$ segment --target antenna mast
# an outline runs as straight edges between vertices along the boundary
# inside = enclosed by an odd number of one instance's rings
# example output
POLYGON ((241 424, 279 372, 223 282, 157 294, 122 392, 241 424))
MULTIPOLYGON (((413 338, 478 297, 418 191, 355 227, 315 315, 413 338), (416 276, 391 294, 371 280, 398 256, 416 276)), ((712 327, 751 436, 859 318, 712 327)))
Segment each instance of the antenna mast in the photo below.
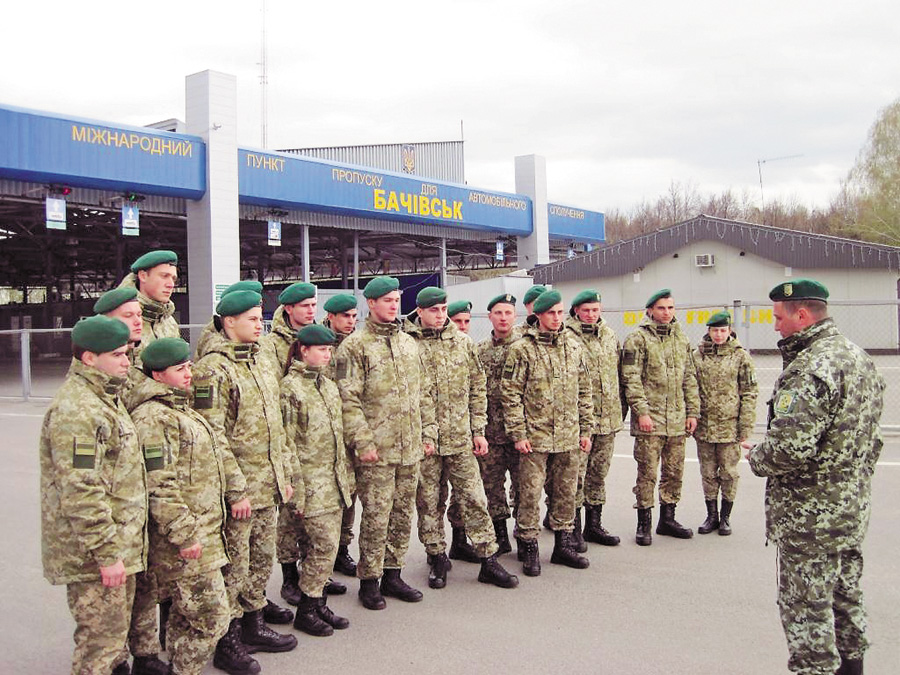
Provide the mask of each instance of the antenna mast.
POLYGON ((267 94, 268 86, 267 61, 266 7, 266 0, 262 0, 262 29, 261 50, 260 75, 259 77, 261 89, 261 145, 262 149, 267 149, 268 143, 267 134, 268 120, 268 98, 267 94))

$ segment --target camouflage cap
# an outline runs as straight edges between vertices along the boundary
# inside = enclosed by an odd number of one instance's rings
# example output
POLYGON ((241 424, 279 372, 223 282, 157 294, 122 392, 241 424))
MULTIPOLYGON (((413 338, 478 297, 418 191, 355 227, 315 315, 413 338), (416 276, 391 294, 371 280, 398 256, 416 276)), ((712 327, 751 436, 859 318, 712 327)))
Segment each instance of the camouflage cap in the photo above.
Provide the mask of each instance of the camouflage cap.
POLYGON ((134 261, 130 268, 132 272, 136 273, 141 270, 147 270, 161 264, 168 264, 177 265, 178 261, 178 257, 175 252, 168 250, 155 250, 144 254, 134 261))
POLYGON ((191 349, 189 344, 181 338, 165 337, 152 341, 142 350, 140 355, 142 364, 146 370, 155 371, 161 371, 171 366, 185 363, 191 359, 191 349))
POLYGON ((374 277, 374 278, 368 282, 363 292, 365 298, 370 299, 377 299, 391 292, 399 290, 399 280, 393 277, 387 276, 374 277))
POLYGON ((448 304, 448 317, 452 317, 460 313, 466 313, 471 312, 472 306, 472 302, 465 300, 461 300, 448 304))
POLYGON ((810 279, 804 278, 800 278, 778 284, 769 292, 769 298, 774 301, 811 300, 818 300, 827 303, 829 292, 825 286, 820 282, 810 279))
POLYGON ((357 300, 355 296, 350 294, 343 293, 335 295, 328 299, 323 308, 325 312, 334 314, 346 312, 351 310, 357 308, 357 300))
POLYGON ((249 290, 261 294, 263 290, 263 285, 259 281, 253 280, 242 280, 228 286, 223 292, 220 297, 223 297, 231 292, 243 290, 249 290))
POLYGON ((97 354, 111 352, 127 344, 130 338, 130 329, 124 322, 101 314, 86 318, 78 321, 72 331, 72 341, 75 346, 97 354))
POLYGON ((540 295, 534 302, 532 309, 534 314, 539 314, 548 310, 557 304, 562 303, 562 297, 559 291, 551 290, 547 290, 540 295))
POLYGON ((729 312, 723 310, 715 313, 706 321, 706 326, 711 327, 731 326, 731 316, 729 312))
POLYGON ((118 288, 108 291, 99 297, 93 307, 94 314, 105 314, 114 310, 126 302, 137 301, 137 289, 132 286, 118 288))
POLYGON ((440 288, 431 286, 423 288, 419 291, 416 297, 416 305, 420 308, 428 308, 441 303, 445 303, 447 299, 447 292, 440 288))
POLYGON ((651 308, 655 303, 661 299, 666 298, 670 298, 672 295, 671 289, 664 288, 651 295, 645 304, 645 308, 651 308))
POLYGON ((526 292, 523 298, 523 304, 527 305, 528 304, 533 302, 543 293, 548 290, 545 286, 541 285, 532 285, 526 292))
POLYGON ((487 311, 491 311, 495 305, 502 303, 509 304, 515 306, 516 302, 516 298, 510 294, 503 294, 497 296, 490 300, 487 306, 487 311))
POLYGON ((335 333, 330 329, 319 324, 311 324, 303 328, 297 332, 296 338, 301 344, 306 346, 323 345, 332 345, 336 343, 337 339, 335 333))
POLYGON ((262 306, 262 298, 260 294, 250 290, 240 290, 231 292, 221 298, 216 308, 216 312, 220 317, 235 316, 240 314, 254 307, 262 306))
POLYGON ((306 282, 297 282, 287 287, 279 294, 278 299, 279 303, 283 305, 294 304, 312 298, 316 297, 316 288, 313 284, 306 282))

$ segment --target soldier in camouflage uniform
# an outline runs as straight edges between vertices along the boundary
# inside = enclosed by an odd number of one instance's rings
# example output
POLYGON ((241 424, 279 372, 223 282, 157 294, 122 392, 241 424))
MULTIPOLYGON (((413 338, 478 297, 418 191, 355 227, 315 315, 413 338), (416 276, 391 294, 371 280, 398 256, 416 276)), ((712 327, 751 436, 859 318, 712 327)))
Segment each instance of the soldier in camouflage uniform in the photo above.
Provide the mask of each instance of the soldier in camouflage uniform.
POLYGON ((397 316, 400 300, 399 281, 391 277, 375 277, 364 289, 369 311, 364 327, 343 341, 336 354, 336 379, 343 401, 344 438, 356 461, 357 491, 363 508, 359 538, 360 559, 357 568, 360 585, 359 597, 366 608, 376 610, 385 608, 384 594, 409 602, 421 601, 423 595, 401 579, 401 570, 409 542, 420 461, 426 452, 433 453, 436 435, 435 414, 431 398, 422 394, 428 387, 415 340, 401 331, 397 316))
POLYGON ((79 321, 72 332, 73 359, 65 380, 44 416, 40 442, 42 560, 45 578, 52 584, 66 584, 69 608, 75 623, 72 675, 128 672, 126 646, 135 588, 135 574, 145 569, 147 550, 146 528, 147 504, 144 464, 133 423, 117 395, 127 376, 129 330, 122 322, 101 315, 79 321))
POLYGON ((100 314, 119 320, 129 327, 130 332, 129 343, 129 358, 131 365, 129 369, 128 378, 120 393, 123 402, 130 411, 132 406, 129 398, 130 392, 136 384, 143 380, 144 376, 140 369, 140 360, 136 355, 140 350, 143 327, 142 312, 137 289, 130 287, 121 287, 106 292, 98 298, 93 307, 95 314, 100 314))
POLYGON ((476 457, 488 454, 488 444, 484 434, 486 419, 486 397, 485 378, 473 344, 447 317, 447 293, 440 288, 426 287, 417 294, 417 316, 409 324, 408 331, 417 341, 422 362, 429 375, 431 386, 424 396, 432 399, 435 410, 440 410, 436 451, 422 460, 416 500, 419 538, 425 547, 429 566, 429 586, 436 589, 444 587, 451 564, 445 552, 443 476, 453 488, 464 528, 471 537, 481 565, 478 581, 508 588, 517 587, 518 579, 506 571, 497 560, 497 545, 476 457))
POLYGON ((511 549, 506 521, 512 515, 516 517, 519 499, 519 453, 505 427, 501 391, 502 373, 510 347, 514 340, 512 334, 514 327, 516 298, 509 294, 503 294, 492 299, 487 305, 488 317, 493 327, 491 337, 477 344, 476 350, 486 376, 487 416, 485 435, 489 445, 489 452, 478 458, 490 516, 493 522, 499 554, 510 553, 511 549), (510 479, 510 499, 512 503, 512 512, 506 493, 507 472, 510 479))
POLYGON ((532 316, 532 311, 534 303, 539 296, 548 289, 542 285, 533 285, 525 293, 523 299, 523 305, 525 309, 525 313, 526 319, 523 323, 516 325, 513 329, 512 335, 513 339, 517 339, 523 336, 529 326, 536 323, 532 320, 528 323, 532 316))
MULTIPOLYGON (((208 346, 211 342, 215 342, 222 328, 220 316, 214 315, 203 328, 197 342, 196 355, 197 361, 209 351, 208 346)), ((224 290, 219 298, 220 299, 229 293, 238 290, 250 290, 262 295, 263 289, 263 285, 259 281, 253 280, 243 280, 230 285, 224 290)))
POLYGON ((723 310, 712 315, 707 322, 708 332, 694 353, 694 358, 700 395, 701 413, 695 434, 702 482, 708 517, 697 530, 701 535, 717 530, 720 535, 731 535, 730 516, 736 493, 739 476, 737 465, 740 459, 740 443, 748 439, 752 431, 755 420, 758 389, 753 362, 748 352, 741 346, 736 334, 731 330, 731 315, 723 310), (722 495, 721 516, 718 509, 718 499, 720 488, 722 495))
POLYGON ((684 466, 686 434, 692 434, 696 428, 700 406, 698 388, 690 343, 677 322, 670 289, 662 289, 649 298, 646 304, 647 316, 637 329, 627 337, 624 344, 621 370, 626 399, 631 409, 631 434, 635 437, 634 456, 638 465, 637 480, 634 489, 638 519, 636 542, 640 545, 652 544, 651 515, 658 467, 661 461, 659 488, 660 512, 657 534, 691 539, 693 531, 682 526, 675 518, 675 508, 680 499, 684 466))
POLYGON ((237 476, 227 484, 226 498, 231 510, 225 526, 230 564, 223 568, 232 619, 229 630, 216 646, 216 659, 222 662, 242 661, 241 642, 253 651, 289 651, 297 645, 295 636, 275 633, 264 622, 263 611, 267 606, 265 590, 274 559, 276 505, 292 500, 292 479, 295 474, 296 457, 285 449, 277 380, 272 360, 262 357, 257 342, 262 331, 262 297, 253 291, 241 290, 223 296, 216 308, 223 330, 210 339, 207 352, 194 367, 194 406, 212 427, 223 453, 234 457, 244 481, 237 476))
POLYGON ((590 452, 590 437, 594 427, 590 379, 582 347, 562 329, 564 311, 560 294, 556 291, 544 291, 533 304, 536 325, 525 330, 523 337, 511 345, 503 371, 501 389, 506 430, 521 454, 519 470, 519 505, 517 519, 518 543, 526 576, 537 576, 541 572, 538 547, 540 527, 540 499, 547 475, 551 474, 550 523, 555 535, 555 545, 550 562, 577 568, 587 568, 590 562, 575 550, 572 539, 580 452, 590 452))
POLYGON ((178 257, 175 252, 164 250, 156 250, 147 253, 137 259, 131 266, 131 273, 125 277, 118 287, 122 288, 133 287, 138 290, 138 298, 142 311, 143 326, 140 349, 136 350, 138 358, 141 349, 154 340, 161 337, 179 337, 180 333, 177 322, 174 316, 175 306, 171 299, 177 279, 177 269, 178 257))
MULTIPOLYGON (((149 567, 165 596, 174 599, 167 624, 167 642, 173 673, 180 675, 199 675, 213 654, 217 642, 226 633, 231 616, 221 568, 228 563, 225 539, 225 493, 228 475, 237 486, 243 478, 232 456, 223 454, 218 448, 212 428, 204 418, 190 407, 192 378, 189 345, 180 338, 159 338, 141 352, 145 377, 133 392, 134 407, 131 411, 145 460, 150 510, 150 540, 149 567)), ((247 656, 244 673, 253 660, 247 656)))
POLYGON ((828 291, 821 283, 803 278, 779 284, 770 293, 784 366, 769 402, 769 423, 765 438, 747 455, 753 473, 767 478, 766 493, 767 537, 779 547, 779 608, 790 655, 788 666, 791 671, 808 675, 832 674, 850 675, 863 674, 863 657, 868 645, 865 614, 860 583, 863 567, 862 544, 870 521, 872 477, 883 445, 879 426, 885 383, 869 356, 839 332, 827 312, 828 291))
POLYGON ((448 304, 447 311, 448 318, 454 323, 459 331, 465 335, 469 335, 471 323, 471 316, 472 302, 465 300, 461 300, 448 304))
POLYGON ((298 494, 296 500, 297 509, 303 514, 305 531, 309 541, 301 570, 300 583, 301 597, 293 624, 294 628, 316 636, 333 635, 334 629, 349 628, 349 620, 335 615, 327 606, 325 589, 338 549, 343 511, 350 503, 355 487, 355 475, 343 441, 342 403, 337 385, 323 373, 331 358, 332 347, 336 342, 335 334, 324 326, 310 325, 298 332, 297 341, 289 353, 289 369, 281 383, 281 405, 288 448, 298 456, 304 494, 298 494))

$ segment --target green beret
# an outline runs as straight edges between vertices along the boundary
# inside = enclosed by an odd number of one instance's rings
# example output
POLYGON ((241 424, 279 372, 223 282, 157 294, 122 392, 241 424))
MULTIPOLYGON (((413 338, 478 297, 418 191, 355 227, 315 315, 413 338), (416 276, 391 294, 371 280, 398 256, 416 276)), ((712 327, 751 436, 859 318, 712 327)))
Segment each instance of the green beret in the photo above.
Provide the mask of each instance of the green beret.
POLYGON ((260 294, 250 290, 240 290, 231 292, 221 298, 216 308, 216 312, 220 317, 235 316, 240 314, 254 307, 261 306, 262 302, 262 298, 260 294))
POLYGON ((548 291, 546 287, 542 285, 534 285, 527 290, 523 299, 523 304, 527 305, 528 304, 534 302, 543 292, 548 291))
POLYGON ((181 338, 165 337, 151 341, 140 353, 141 361, 145 370, 156 371, 162 371, 171 366, 185 363, 191 359, 191 349, 189 344, 181 338))
POLYGON ((731 316, 729 312, 723 310, 715 313, 706 321, 706 326, 711 327, 731 326, 731 316))
POLYGON ((353 309, 357 308, 357 300, 355 296, 350 294, 343 293, 335 295, 328 299, 323 308, 325 312, 334 314, 347 312, 353 309))
POLYGON ((452 317, 460 313, 466 313, 471 312, 472 307, 472 303, 466 300, 462 300, 448 304, 448 317, 452 317))
POLYGON ((312 298, 316 297, 316 288, 313 284, 305 282, 297 282, 289 286, 282 291, 278 297, 279 303, 283 305, 294 304, 312 298))
POLYGON ((672 294, 671 289, 665 288, 658 291, 651 296, 650 297, 645 304, 645 308, 650 308, 659 300, 663 298, 670 298, 672 294))
POLYGON ((175 252, 168 250, 153 250, 139 257, 131 266, 131 271, 135 273, 141 270, 148 270, 160 264, 168 264, 177 265, 178 261, 178 257, 175 252))
POLYGON ((300 344, 305 346, 324 345, 332 345, 336 343, 337 339, 335 334, 331 329, 319 324, 311 324, 298 331, 296 337, 300 344))
POLYGON ((419 291, 416 297, 416 306, 420 308, 428 308, 441 303, 445 303, 447 299, 447 292, 440 288, 431 286, 426 287, 419 291))
POLYGON ((227 287, 222 293, 220 297, 223 297, 232 292, 242 290, 249 290, 261 294, 263 290, 263 284, 256 280, 242 280, 227 287))
POLYGON ((593 289, 589 289, 583 291, 576 295, 571 304, 573 308, 586 303, 601 302, 601 296, 599 292, 593 289))
POLYGON ((562 302, 562 297, 559 291, 553 290, 547 290, 539 295, 533 304, 532 311, 535 314, 539 314, 548 310, 557 304, 562 302))
POLYGON ((399 280, 393 277, 387 276, 375 277, 368 282, 363 292, 365 299, 377 299, 393 291, 399 290, 399 280))
POLYGON ((818 300, 826 303, 830 293, 822 283, 811 279, 801 278, 790 281, 781 283, 771 290, 769 294, 769 298, 774 301, 809 300, 818 300))
POLYGON ((127 344, 130 338, 130 329, 125 323, 119 320, 100 314, 78 321, 72 331, 72 341, 75 346, 97 354, 111 352, 127 344))
POLYGON ((105 314, 114 310, 124 303, 137 300, 137 288, 129 286, 117 288, 106 292, 98 298, 93 307, 95 314, 105 314))
POLYGON ((487 307, 487 311, 491 311, 493 307, 497 304, 503 303, 510 304, 514 306, 516 302, 516 298, 510 294, 503 294, 495 297, 488 303, 487 307))

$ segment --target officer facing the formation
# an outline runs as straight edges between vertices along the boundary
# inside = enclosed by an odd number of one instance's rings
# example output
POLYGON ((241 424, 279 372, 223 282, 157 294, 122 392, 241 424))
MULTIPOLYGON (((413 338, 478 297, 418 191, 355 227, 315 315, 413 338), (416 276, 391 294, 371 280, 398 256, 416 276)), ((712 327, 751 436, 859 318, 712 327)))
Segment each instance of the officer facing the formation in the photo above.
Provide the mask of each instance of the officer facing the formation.
POLYGON ((355 489, 355 475, 343 441, 342 403, 337 385, 323 373, 330 361, 336 338, 331 329, 318 325, 309 325, 298 332, 297 340, 289 353, 288 371, 280 383, 281 406, 288 450, 298 456, 301 482, 305 487, 305 493, 298 492, 295 500, 297 511, 303 514, 305 531, 308 541, 299 581, 301 595, 293 625, 297 629, 316 636, 332 636, 334 629, 349 628, 349 620, 335 615, 327 606, 325 591, 338 549, 343 512, 351 503, 351 497, 355 489))
POLYGON ((736 493, 739 474, 737 467, 740 457, 740 443, 750 438, 755 420, 758 389, 753 362, 750 355, 741 345, 731 326, 731 315, 725 310, 712 315, 706 323, 709 331, 693 354, 700 394, 701 413, 695 434, 702 482, 708 517, 698 529, 700 534, 707 534, 715 530, 721 535, 731 535, 730 516, 736 493), (721 513, 717 510, 720 489, 722 494, 721 513))
POLYGON ((442 485, 444 475, 452 487, 464 527, 473 541, 475 552, 481 563, 478 581, 508 588, 516 587, 518 579, 506 571, 497 560, 498 549, 476 458, 488 453, 488 443, 484 435, 486 420, 486 397, 485 378, 472 341, 447 318, 447 293, 439 287, 425 287, 418 293, 416 315, 406 330, 417 340, 422 364, 427 371, 430 387, 422 396, 431 398, 435 410, 439 410, 437 443, 434 451, 422 460, 416 500, 419 538, 425 547, 430 570, 429 587, 444 588, 451 564, 446 554, 442 485))
MULTIPOLYGON (((198 360, 207 353, 209 344, 216 341, 216 337, 222 329, 221 318, 214 314, 210 320, 204 327, 198 340, 196 352, 196 359, 198 360)), ((263 289, 263 285, 259 281, 253 280, 243 280, 230 285, 222 293, 219 297, 220 300, 233 291, 244 290, 249 290, 262 295, 263 289)))
MULTIPOLYGON (((163 337, 179 337, 180 333, 177 322, 174 316, 175 306, 171 299, 177 279, 178 256, 175 252, 167 250, 154 250, 139 257, 131 266, 131 273, 125 277, 120 284, 120 288, 135 287, 138 292, 137 296, 142 310, 143 329, 141 339, 141 349, 154 340, 163 337)), ((141 356, 138 348, 136 356, 141 356)))
MULTIPOLYGON (((356 296, 342 292, 333 296, 323 305, 326 315, 323 325, 331 329, 336 337, 335 349, 342 343, 345 338, 354 332, 357 322, 358 313, 356 296)), ((339 547, 334 563, 334 570, 349 576, 355 576, 357 566, 349 551, 349 547, 353 539, 353 527, 355 520, 357 496, 355 490, 351 497, 351 504, 344 510, 339 547)), ((334 358, 322 369, 326 376, 334 381, 334 358)))
POLYGON ((135 574, 145 569, 147 550, 146 528, 147 510, 144 464, 133 423, 118 396, 129 367, 128 350, 130 331, 122 322, 101 315, 79 321, 72 331, 73 357, 66 379, 45 413, 40 440, 42 555, 44 577, 52 584, 66 584, 68 606, 76 625, 72 673, 128 672, 125 649, 135 589, 135 574))
POLYGON ((694 532, 675 521, 675 509, 681 495, 686 434, 692 434, 696 428, 700 407, 698 388, 690 344, 675 316, 674 303, 669 289, 663 289, 651 296, 646 304, 647 315, 639 327, 627 337, 624 344, 621 370, 626 399, 631 409, 631 434, 635 437, 634 456, 638 466, 637 479, 634 491, 638 513, 636 541, 640 546, 652 544, 651 517, 658 467, 661 463, 659 487, 660 513, 657 534, 691 539, 694 532))
POLYGON ((246 661, 245 646, 254 651, 282 652, 292 650, 297 644, 295 636, 278 634, 264 624, 263 610, 269 606, 264 593, 274 559, 276 505, 292 500, 295 456, 285 450, 277 378, 272 360, 262 357, 257 343, 262 331, 262 298, 257 292, 242 290, 225 294, 216 307, 222 330, 210 338, 207 352, 194 367, 194 408, 210 423, 223 453, 234 458, 240 471, 228 478, 226 497, 230 510, 226 524, 226 538, 230 563, 223 570, 232 618, 228 631, 216 647, 215 661, 224 664, 238 664, 246 661))
POLYGON ((369 311, 364 327, 344 340, 337 352, 336 379, 343 402, 344 438, 356 461, 357 492, 363 508, 359 537, 360 556, 357 571, 360 582, 359 598, 366 609, 379 610, 385 607, 384 594, 409 602, 419 602, 424 596, 401 579, 401 570, 409 543, 420 459, 434 452, 436 433, 435 412, 430 397, 422 395, 429 388, 414 339, 401 331, 397 318, 400 302, 399 281, 391 277, 374 277, 364 289, 369 311))
POLYGON ((559 291, 545 291, 534 303, 535 324, 524 331, 523 337, 511 345, 503 371, 501 388, 506 429, 521 454, 519 470, 520 491, 517 524, 519 550, 526 576, 537 576, 541 572, 538 545, 540 526, 540 499, 548 473, 552 488, 549 523, 555 534, 555 544, 550 562, 577 568, 587 568, 590 562, 575 550, 572 535, 574 527, 575 501, 580 460, 578 452, 590 452, 590 437, 594 427, 590 379, 582 347, 562 330, 564 310, 559 291))
POLYGON ((240 474, 233 457, 220 452, 211 426, 191 406, 191 346, 180 338, 161 338, 149 344, 142 353, 144 377, 131 394, 136 405, 131 412, 143 453, 147 474, 150 515, 149 571, 154 575, 165 597, 172 597, 172 604, 167 624, 167 646, 171 663, 170 673, 181 675, 199 675, 213 654, 217 642, 226 632, 231 618, 221 568, 228 563, 225 542, 225 495, 228 473, 240 481, 240 474))
POLYGON ((768 539, 778 545, 779 575, 778 602, 790 656, 788 666, 791 671, 811 675, 838 673, 845 675, 863 674, 863 656, 867 648, 866 620, 860 583, 863 567, 862 545, 870 519, 872 477, 883 445, 879 426, 885 383, 868 354, 840 333, 827 312, 828 290, 820 283, 806 278, 780 283, 770 293, 784 366, 770 399, 768 428, 764 439, 747 455, 754 474, 766 477, 766 518, 768 539))
POLYGON ((447 305, 447 316, 456 326, 461 333, 468 335, 470 330, 472 302, 465 300, 460 300, 447 305))

